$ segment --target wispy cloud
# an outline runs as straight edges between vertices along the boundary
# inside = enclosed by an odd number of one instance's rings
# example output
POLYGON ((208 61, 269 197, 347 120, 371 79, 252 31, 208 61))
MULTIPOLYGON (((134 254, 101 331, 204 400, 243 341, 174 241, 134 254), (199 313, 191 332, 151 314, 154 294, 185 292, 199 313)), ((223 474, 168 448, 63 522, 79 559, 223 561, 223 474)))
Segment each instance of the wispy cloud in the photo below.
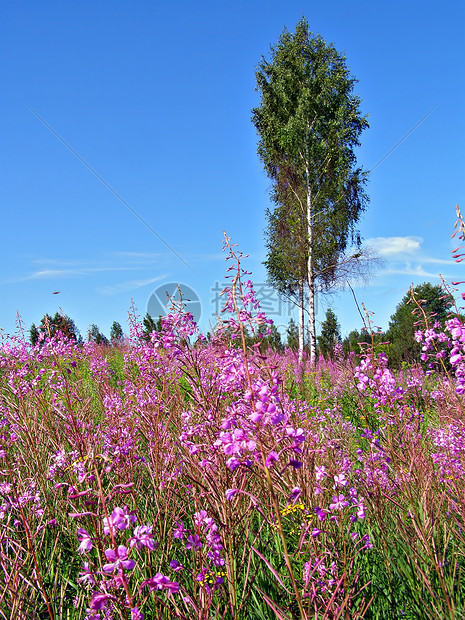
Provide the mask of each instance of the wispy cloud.
POLYGON ((142 280, 133 280, 97 288, 97 292, 106 295, 112 295, 120 293, 126 292, 140 288, 154 283, 164 279, 168 278, 168 274, 163 274, 153 278, 142 280))
POLYGON ((381 256, 390 257, 399 257, 403 255, 410 255, 419 251, 424 240, 420 237, 409 236, 401 237, 394 236, 396 237, 379 237, 368 239, 365 244, 372 246, 381 256))
MULTIPOLYGON (((412 277, 429 278, 439 279, 439 274, 436 272, 430 272, 425 270, 421 264, 415 265, 410 264, 412 263, 407 263, 403 266, 398 266, 391 268, 390 267, 385 270, 383 270, 382 275, 404 275, 412 277)), ((448 275, 443 275, 447 279, 452 278, 452 276, 448 275)))
POLYGON ((110 266, 106 267, 102 266, 103 267, 79 267, 67 269, 45 269, 34 272, 24 277, 18 279, 15 281, 23 281, 41 279, 49 279, 66 278, 81 277, 94 273, 109 272, 128 271, 138 270, 136 267, 120 266, 110 266))
MULTIPOLYGON (((391 275, 402 275, 426 278, 439 278, 438 272, 429 271, 424 269, 423 265, 446 265, 451 266, 455 265, 455 261, 451 259, 437 258, 433 256, 426 256, 422 250, 423 238, 414 236, 379 237, 368 239, 367 244, 371 246, 377 253, 388 261, 387 267, 379 272, 380 276, 391 275)), ((453 276, 442 274, 447 279, 452 278, 453 276)))

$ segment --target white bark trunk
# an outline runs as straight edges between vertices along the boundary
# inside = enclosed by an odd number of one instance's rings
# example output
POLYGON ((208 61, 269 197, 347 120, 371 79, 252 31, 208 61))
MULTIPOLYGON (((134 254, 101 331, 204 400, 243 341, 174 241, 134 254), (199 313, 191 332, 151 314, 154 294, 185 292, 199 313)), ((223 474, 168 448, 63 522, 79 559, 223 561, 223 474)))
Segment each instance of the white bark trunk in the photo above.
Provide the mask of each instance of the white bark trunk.
POLYGON ((316 363, 316 333, 315 310, 315 287, 313 265, 313 227, 312 196, 309 178, 309 166, 307 161, 306 166, 307 188, 307 225, 308 247, 307 277, 308 283, 308 296, 309 294, 308 309, 309 315, 308 320, 310 359, 311 364, 316 363))
POLYGON ((299 283, 299 312, 298 335, 299 340, 298 355, 298 360, 300 364, 303 360, 304 346, 304 282, 302 279, 299 283))

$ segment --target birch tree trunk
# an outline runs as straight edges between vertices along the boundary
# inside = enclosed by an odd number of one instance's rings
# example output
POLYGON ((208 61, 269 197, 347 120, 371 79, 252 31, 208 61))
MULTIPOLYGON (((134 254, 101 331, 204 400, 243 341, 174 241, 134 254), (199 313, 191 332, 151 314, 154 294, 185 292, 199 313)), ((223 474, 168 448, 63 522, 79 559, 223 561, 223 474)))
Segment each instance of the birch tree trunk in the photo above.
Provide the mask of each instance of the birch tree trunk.
POLYGON ((304 281, 300 279, 299 284, 299 312, 298 335, 299 342, 298 351, 298 360, 300 364, 303 360, 304 346, 304 281))
POLYGON ((310 357, 310 364, 316 364, 316 333, 315 310, 315 282, 313 266, 313 223, 312 196, 309 173, 309 163, 307 159, 306 166, 307 190, 307 211, 306 215, 307 221, 308 252, 307 273, 309 299, 308 300, 308 321, 310 357))

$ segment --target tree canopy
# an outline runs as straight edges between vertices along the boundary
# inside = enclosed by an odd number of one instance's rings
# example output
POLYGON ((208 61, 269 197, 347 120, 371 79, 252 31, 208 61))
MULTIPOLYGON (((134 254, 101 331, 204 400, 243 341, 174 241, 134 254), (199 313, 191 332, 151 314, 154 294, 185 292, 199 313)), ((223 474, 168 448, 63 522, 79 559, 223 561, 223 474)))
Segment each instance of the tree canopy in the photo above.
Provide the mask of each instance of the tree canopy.
POLYGON ((30 329, 30 340, 32 345, 34 346, 39 342, 49 337, 53 337, 59 332, 66 338, 76 341, 80 341, 80 334, 73 320, 68 316, 56 312, 52 318, 49 314, 45 314, 38 326, 33 323, 30 329))
POLYGON ((421 348, 415 339, 415 330, 420 329, 414 325, 422 318, 413 312, 418 306, 412 302, 412 294, 421 308, 425 313, 443 325, 449 313, 449 300, 441 286, 427 282, 416 286, 408 292, 397 306, 395 313, 391 316, 385 340, 389 342, 388 353, 389 362, 393 366, 399 366, 404 362, 411 363, 420 359, 421 348))
POLYGON ((88 337, 88 341, 93 342, 98 345, 108 345, 109 343, 107 337, 101 332, 99 328, 96 324, 92 324, 89 328, 88 337))
POLYGON ((341 342, 340 327, 337 317, 330 307, 326 312, 326 316, 321 326, 321 333, 318 339, 318 344, 321 354, 327 359, 333 357, 335 346, 341 342))
POLYGON ((116 321, 115 320, 112 324, 110 332, 110 340, 112 343, 116 343, 122 341, 124 337, 124 335, 122 327, 120 323, 116 321))
MULTIPOLYGON (((268 213, 267 246, 268 252, 266 264, 270 281, 281 293, 291 293, 298 297, 300 306, 304 304, 302 290, 304 283, 308 292, 308 314, 311 359, 315 359, 316 343, 314 298, 317 286, 326 291, 336 280, 338 258, 350 242, 360 245, 360 238, 355 227, 367 203, 364 187, 366 176, 356 165, 354 150, 359 144, 360 134, 369 124, 360 111, 360 99, 352 93, 356 80, 350 75, 343 56, 320 36, 311 34, 307 20, 301 19, 293 34, 285 29, 276 46, 271 48, 270 59, 262 58, 256 73, 257 90, 260 94, 260 106, 253 109, 252 119, 259 136, 258 153, 268 175, 273 181, 272 198, 276 208, 268 213)), ((301 325, 300 347, 303 347, 303 330, 301 325)))

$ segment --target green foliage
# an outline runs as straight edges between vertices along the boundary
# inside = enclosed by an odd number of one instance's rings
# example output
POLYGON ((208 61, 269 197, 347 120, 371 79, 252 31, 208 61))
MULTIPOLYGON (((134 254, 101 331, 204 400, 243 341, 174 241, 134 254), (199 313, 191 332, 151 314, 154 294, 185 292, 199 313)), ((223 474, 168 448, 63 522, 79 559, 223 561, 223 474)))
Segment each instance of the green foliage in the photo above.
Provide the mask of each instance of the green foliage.
POLYGON ((155 331, 160 333, 161 329, 161 321, 162 317, 161 316, 155 321, 151 315, 147 312, 143 320, 144 334, 144 340, 150 340, 150 334, 155 331))
POLYGON ((79 331, 76 326, 73 320, 69 317, 56 312, 52 318, 49 314, 45 314, 41 321, 39 326, 32 324, 30 331, 30 343, 34 346, 44 338, 56 336, 55 335, 59 332, 66 337, 77 342, 80 341, 79 331))
POLYGON ((326 312, 326 317, 321 326, 321 333, 318 339, 318 344, 321 354, 326 358, 332 358, 334 353, 334 349, 337 344, 341 342, 340 327, 335 314, 329 307, 326 312))
POLYGON ((114 321, 111 327, 110 334, 110 341, 113 343, 121 342, 123 340, 124 336, 123 330, 121 325, 118 321, 114 321))
POLYGON ((89 329, 88 338, 88 342, 93 342, 98 345, 108 345, 108 340, 105 335, 101 332, 96 324, 92 324, 89 329))
POLYGON ((281 336, 275 324, 269 325, 261 325, 258 331, 261 344, 261 349, 264 350, 270 348, 276 351, 282 351, 284 347, 281 340, 281 336), (266 333, 269 331, 271 333, 266 333))
POLYGON ((365 329, 360 330, 353 330, 343 339, 342 344, 344 354, 347 355, 351 352, 354 352, 358 356, 368 348, 374 347, 378 352, 382 350, 378 346, 386 337, 381 333, 375 332, 371 333, 365 329))
POLYGON ((288 325, 286 332, 287 338, 287 345, 291 350, 296 351, 298 347, 298 329, 297 325, 293 319, 291 318, 288 325))
POLYGON ((303 18, 297 24, 295 33, 284 30, 276 46, 271 49, 271 59, 262 58, 256 73, 257 88, 261 98, 260 106, 252 110, 252 120, 259 136, 258 153, 268 175, 274 182, 272 194, 275 210, 268 212, 268 227, 266 232, 267 258, 265 262, 270 283, 281 293, 300 297, 297 303, 303 304, 301 286, 306 282, 309 294, 310 354, 315 345, 314 297, 316 284, 326 291, 337 282, 337 265, 350 240, 360 246, 360 236, 354 229, 368 201, 364 188, 366 176, 356 165, 354 148, 358 146, 361 132, 368 127, 367 119, 360 113, 360 99, 352 93, 356 81, 349 73, 344 56, 320 36, 310 33, 308 22, 303 18))
MULTIPOLYGON (((388 356, 390 365, 398 368, 405 362, 410 364, 418 360, 421 352, 421 347, 416 341, 414 335, 416 330, 421 328, 414 325, 419 321, 424 328, 424 317, 418 315, 419 308, 412 300, 412 290, 404 296, 404 297, 397 307, 395 312, 391 317, 385 339, 389 341, 388 356), (416 308, 416 314, 413 313, 416 308)), ((428 282, 413 287, 413 294, 418 301, 419 306, 424 313, 443 324, 448 314, 449 303, 444 291, 440 285, 433 285, 428 282)))

